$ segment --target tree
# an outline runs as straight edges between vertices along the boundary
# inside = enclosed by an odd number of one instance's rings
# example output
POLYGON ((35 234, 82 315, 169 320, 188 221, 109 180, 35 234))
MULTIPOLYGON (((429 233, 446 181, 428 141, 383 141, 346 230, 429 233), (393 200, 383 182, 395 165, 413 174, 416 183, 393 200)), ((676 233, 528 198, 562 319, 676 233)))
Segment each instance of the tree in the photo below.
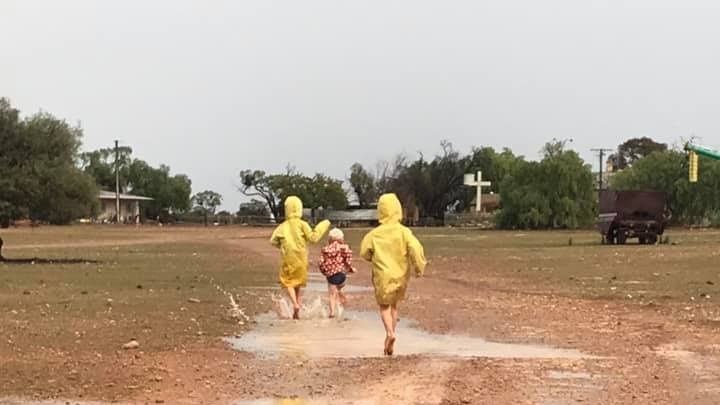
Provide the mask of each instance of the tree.
POLYGON ((153 200, 145 203, 145 211, 146 217, 153 218, 159 215, 162 210, 169 210, 175 212, 184 212, 191 208, 191 181, 185 174, 170 176, 170 168, 165 165, 155 168, 140 159, 134 159, 129 167, 128 171, 129 189, 132 193, 153 198, 153 200))
POLYGON ((272 214, 276 220, 282 217, 279 202, 279 198, 274 187, 273 176, 266 175, 266 172, 258 170, 244 170, 240 172, 241 184, 237 189, 246 196, 253 197, 258 197, 265 201, 272 214))
POLYGON ((497 219, 498 225, 502 228, 575 228, 590 224, 594 217, 594 191, 590 165, 585 164, 576 152, 565 150, 565 145, 554 140, 544 146, 545 157, 539 162, 519 161, 511 172, 502 182, 500 188, 502 207, 497 219))
POLYGON ((347 195, 342 186, 342 181, 332 178, 319 173, 311 178, 307 178, 308 188, 303 196, 307 199, 305 204, 311 209, 324 208, 344 209, 348 206, 347 195))
MULTIPOLYGON (((516 156, 510 149, 504 148, 499 154, 493 147, 481 147, 477 148, 473 148, 471 154, 465 158, 466 173, 476 173, 478 170, 482 172, 483 179, 491 181, 490 191, 498 194, 503 179, 511 173, 519 163, 524 161, 523 156, 516 156)), ((466 188, 466 201, 462 201, 465 208, 475 199, 476 192, 473 188, 466 188)))
POLYGON ((284 217, 282 202, 289 196, 294 195, 299 197, 303 202, 304 206, 314 210, 321 207, 326 208, 345 208, 347 204, 347 196, 342 187, 342 182, 321 174, 317 174, 311 178, 297 172, 289 166, 285 174, 269 175, 262 171, 256 170, 245 170, 241 172, 242 186, 238 189, 246 196, 263 198, 276 220, 284 217))
POLYGON ((217 207, 222 203, 222 196, 218 193, 210 190, 206 190, 193 195, 192 200, 195 205, 195 210, 199 212, 204 216, 204 222, 206 227, 208 224, 208 215, 214 215, 217 207))
POLYGON ((668 149, 667 144, 663 143, 659 143, 648 137, 643 137, 639 138, 632 138, 619 145, 617 153, 612 154, 607 158, 612 167, 612 171, 619 171, 631 166, 636 162, 649 155, 655 152, 662 152, 668 149))
MULTIPOLYGON (((190 199, 192 190, 190 179, 184 174, 170 175, 170 167, 161 164, 159 168, 153 167, 143 160, 132 158, 132 149, 126 146, 119 148, 119 176, 121 192, 126 192, 150 197, 154 199, 143 203, 144 216, 148 218, 156 218, 162 211, 183 212, 189 210, 191 205, 190 199)), ((81 166, 84 172, 94 177, 99 188, 107 190, 115 190, 115 152, 113 148, 105 148, 80 154, 81 166)))
POLYGON ((376 187, 376 178, 359 163, 354 163, 350 169, 349 181, 352 189, 356 194, 360 208, 366 208, 376 201, 378 197, 376 187))
MULTIPOLYGON (((92 176, 95 180, 98 187, 105 190, 115 190, 116 186, 115 165, 115 152, 114 148, 104 148, 93 151, 80 153, 80 166, 84 172, 92 176)), ((130 182, 129 173, 132 162, 132 148, 125 146, 120 146, 118 149, 118 161, 119 183, 121 192, 128 192, 130 182)))
POLYGON ((75 164, 79 156, 78 151, 81 144, 82 130, 54 117, 47 113, 38 113, 20 121, 18 110, 14 109, 6 99, 0 99, 0 192, 0 225, 8 226, 11 221, 22 217, 57 224, 64 224, 78 218, 92 215, 98 208, 97 190, 91 177, 83 173, 75 164))

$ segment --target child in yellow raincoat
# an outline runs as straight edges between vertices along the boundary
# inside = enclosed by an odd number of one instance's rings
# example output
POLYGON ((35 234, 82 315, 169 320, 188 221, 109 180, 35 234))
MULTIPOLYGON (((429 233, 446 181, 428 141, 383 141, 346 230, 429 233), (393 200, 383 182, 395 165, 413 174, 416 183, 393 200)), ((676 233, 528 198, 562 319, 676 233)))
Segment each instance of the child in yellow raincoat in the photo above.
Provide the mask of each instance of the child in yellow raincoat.
POLYGON ((427 262, 424 255, 424 249, 411 230, 401 224, 402 214, 401 204, 395 194, 385 194, 380 197, 378 204, 378 217, 380 225, 365 236, 361 242, 360 256, 366 260, 372 262, 373 268, 372 278, 375 291, 375 297, 380 309, 380 313, 386 331, 385 350, 385 355, 392 355, 396 338, 396 329, 398 317, 398 302, 404 299, 410 274, 410 268, 413 264, 416 274, 419 278, 424 272, 427 262))
POLYGON ((293 305, 293 319, 299 319, 299 315, 301 300, 301 288, 306 286, 308 270, 308 253, 307 242, 317 243, 329 229, 331 223, 326 220, 322 221, 313 229, 302 218, 303 202, 297 197, 291 196, 286 199, 284 204, 286 220, 277 227, 272 234, 270 243, 281 250, 282 262, 279 277, 281 285, 285 288, 293 305))

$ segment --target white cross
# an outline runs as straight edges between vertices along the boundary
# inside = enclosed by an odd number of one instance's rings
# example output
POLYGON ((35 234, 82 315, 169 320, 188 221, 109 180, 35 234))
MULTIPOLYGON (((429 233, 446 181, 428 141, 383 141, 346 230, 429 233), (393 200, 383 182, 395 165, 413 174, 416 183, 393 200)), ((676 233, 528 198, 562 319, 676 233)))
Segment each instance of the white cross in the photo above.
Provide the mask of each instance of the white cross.
POLYGON ((491 181, 482 181, 482 175, 481 171, 477 171, 477 177, 473 173, 465 174, 464 179, 464 184, 467 186, 471 186, 476 187, 477 191, 476 200, 476 212, 481 212, 481 203, 482 187, 491 187, 491 181))

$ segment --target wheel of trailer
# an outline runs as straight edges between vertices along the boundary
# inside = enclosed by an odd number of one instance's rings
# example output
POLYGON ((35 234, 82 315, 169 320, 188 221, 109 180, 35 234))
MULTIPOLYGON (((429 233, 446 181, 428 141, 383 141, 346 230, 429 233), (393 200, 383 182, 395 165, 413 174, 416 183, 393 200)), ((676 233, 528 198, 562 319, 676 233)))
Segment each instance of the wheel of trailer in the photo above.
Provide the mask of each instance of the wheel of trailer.
POLYGON ((658 237, 657 235, 649 235, 648 238, 647 243, 653 245, 657 243, 658 237))
POLYGON ((645 236, 640 236, 638 237, 639 241, 639 244, 647 244, 648 241, 645 236))
POLYGON ((618 231, 617 233, 616 240, 618 245, 623 245, 626 243, 627 239, 627 235, 622 231, 618 231))

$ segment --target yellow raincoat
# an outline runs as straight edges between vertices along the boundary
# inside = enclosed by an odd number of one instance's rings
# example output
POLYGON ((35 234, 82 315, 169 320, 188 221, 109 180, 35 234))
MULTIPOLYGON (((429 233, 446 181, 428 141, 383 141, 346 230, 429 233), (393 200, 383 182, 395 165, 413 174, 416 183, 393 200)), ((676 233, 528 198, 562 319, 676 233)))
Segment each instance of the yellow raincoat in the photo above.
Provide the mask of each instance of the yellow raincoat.
POLYGON ((329 229, 331 223, 327 220, 320 222, 313 230, 308 223, 301 219, 303 207, 300 198, 293 196, 289 196, 284 203, 286 220, 275 229, 271 237, 271 244, 281 250, 282 261, 279 278, 281 284, 285 287, 302 287, 306 285, 308 270, 308 255, 307 242, 315 243, 319 241, 329 229))
POLYGON ((375 290, 376 301, 380 305, 390 305, 395 304, 404 298, 408 283, 410 266, 414 265, 415 271, 418 276, 422 275, 427 264, 422 246, 413 234, 411 230, 401 224, 402 210, 399 200, 395 194, 385 194, 379 198, 378 207, 378 218, 381 225, 370 232, 365 236, 361 243, 360 256, 373 263, 373 282, 375 290))

